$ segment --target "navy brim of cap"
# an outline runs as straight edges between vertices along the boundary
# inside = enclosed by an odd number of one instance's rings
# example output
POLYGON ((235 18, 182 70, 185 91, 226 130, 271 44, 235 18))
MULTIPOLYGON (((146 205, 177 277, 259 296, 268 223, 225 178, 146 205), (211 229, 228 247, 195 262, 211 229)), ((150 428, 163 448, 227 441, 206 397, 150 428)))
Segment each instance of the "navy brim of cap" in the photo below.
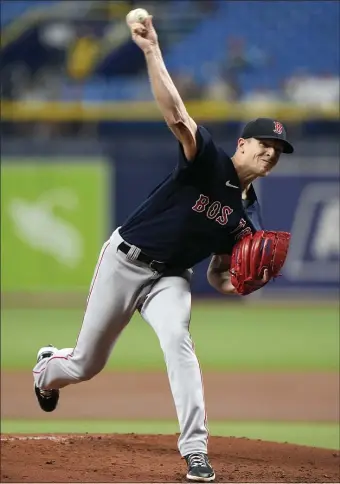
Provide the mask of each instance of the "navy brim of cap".
POLYGON ((277 137, 275 136, 265 135, 263 136, 255 136, 256 139, 276 139, 282 142, 283 146, 283 153, 288 154, 292 154, 294 151, 294 149, 292 145, 287 141, 277 137))

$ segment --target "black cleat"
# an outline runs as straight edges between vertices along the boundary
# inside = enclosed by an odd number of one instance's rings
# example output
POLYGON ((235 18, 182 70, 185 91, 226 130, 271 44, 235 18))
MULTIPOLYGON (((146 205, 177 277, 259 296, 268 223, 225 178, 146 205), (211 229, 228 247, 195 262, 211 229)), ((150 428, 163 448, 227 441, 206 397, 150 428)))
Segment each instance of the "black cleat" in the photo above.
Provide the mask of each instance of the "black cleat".
POLYGON ((202 482, 211 482, 215 480, 215 474, 213 469, 209 462, 208 455, 203 453, 202 452, 188 454, 185 458, 188 466, 188 472, 186 478, 191 481, 202 482))
POLYGON ((38 400, 38 402, 42 410, 46 412, 50 412, 54 411, 57 406, 59 398, 59 390, 42 390, 35 386, 34 387, 36 396, 38 400))
MULTIPOLYGON (((43 390, 34 385, 35 393, 39 404, 42 410, 46 412, 50 412, 54 411, 57 406, 59 398, 60 393, 58 389, 43 390)), ((48 345, 48 346, 41 348, 38 353, 37 358, 37 362, 41 361, 42 359, 49 358, 53 355, 57 348, 53 347, 53 345, 48 345)))

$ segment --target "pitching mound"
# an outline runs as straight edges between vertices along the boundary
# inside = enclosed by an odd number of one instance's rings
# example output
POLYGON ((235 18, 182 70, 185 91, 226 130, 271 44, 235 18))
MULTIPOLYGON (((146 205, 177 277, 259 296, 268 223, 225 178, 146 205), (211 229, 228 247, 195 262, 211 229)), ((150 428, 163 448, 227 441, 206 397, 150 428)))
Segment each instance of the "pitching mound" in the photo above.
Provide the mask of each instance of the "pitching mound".
MULTIPOLYGON (((177 449, 177 435, 129 435, 108 435, 2 436, 1 449, 1 482, 174 482, 185 482, 186 462, 180 458, 177 449)), ((209 444, 209 454, 217 476, 216 482, 339 482, 340 454, 336 451, 285 444, 273 443, 255 440, 233 438, 211 437, 209 444)))

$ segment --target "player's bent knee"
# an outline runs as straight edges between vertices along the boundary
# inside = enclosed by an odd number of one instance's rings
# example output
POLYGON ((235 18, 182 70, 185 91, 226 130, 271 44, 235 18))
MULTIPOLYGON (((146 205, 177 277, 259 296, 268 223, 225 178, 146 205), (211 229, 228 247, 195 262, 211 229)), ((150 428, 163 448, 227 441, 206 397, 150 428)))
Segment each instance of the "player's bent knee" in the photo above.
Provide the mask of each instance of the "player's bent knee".
POLYGON ((191 353, 193 351, 193 347, 189 332, 181 328, 177 330, 172 328, 160 338, 161 347, 164 353, 174 352, 179 353, 187 352, 191 353))
POLYGON ((99 366, 91 367, 85 366, 81 368, 80 368, 78 372, 77 379, 80 381, 87 381, 91 379, 99 373, 103 368, 103 366, 99 366))

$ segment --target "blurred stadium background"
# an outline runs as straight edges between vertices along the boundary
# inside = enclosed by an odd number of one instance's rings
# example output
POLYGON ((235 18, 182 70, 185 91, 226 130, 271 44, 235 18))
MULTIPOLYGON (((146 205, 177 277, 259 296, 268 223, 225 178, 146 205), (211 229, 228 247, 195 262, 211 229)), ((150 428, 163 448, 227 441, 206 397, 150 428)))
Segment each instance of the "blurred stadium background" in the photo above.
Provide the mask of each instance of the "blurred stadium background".
MULTIPOLYGON (((154 104, 142 54, 130 39, 124 17, 131 8, 144 7, 153 15, 165 61, 193 119, 209 128, 217 141, 231 154, 244 121, 260 116, 271 116, 284 122, 297 152, 283 159, 273 175, 256 183, 267 228, 292 231, 292 247, 281 278, 252 296, 235 302, 218 297, 205 281, 206 261, 196 268, 193 285, 194 303, 193 334, 197 336, 203 368, 228 372, 232 370, 317 370, 337 372, 339 368, 339 56, 339 1, 163 1, 31 1, 1 0, 2 65, 1 76, 1 228, 2 371, 15 368, 29 373, 38 347, 50 342, 68 347, 76 338, 92 273, 102 243, 148 193, 175 165, 177 146, 154 104), (203 345, 209 336, 210 351, 203 345), (253 340, 258 346, 250 352, 253 340), (243 323, 244 331, 234 326, 243 323), (216 358, 216 341, 220 352, 216 358)), ((163 364, 156 342, 138 320, 118 347, 108 369, 161 369, 163 364)))

